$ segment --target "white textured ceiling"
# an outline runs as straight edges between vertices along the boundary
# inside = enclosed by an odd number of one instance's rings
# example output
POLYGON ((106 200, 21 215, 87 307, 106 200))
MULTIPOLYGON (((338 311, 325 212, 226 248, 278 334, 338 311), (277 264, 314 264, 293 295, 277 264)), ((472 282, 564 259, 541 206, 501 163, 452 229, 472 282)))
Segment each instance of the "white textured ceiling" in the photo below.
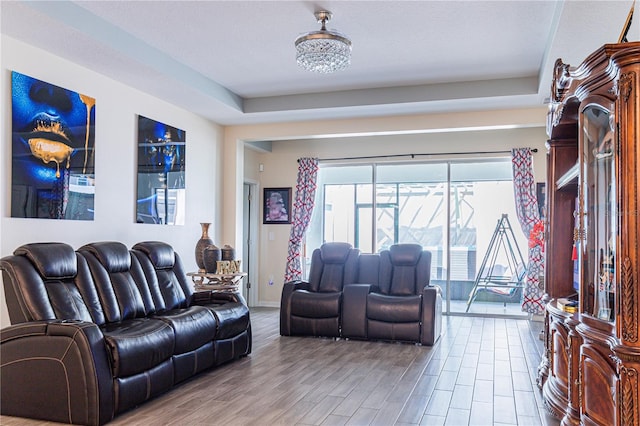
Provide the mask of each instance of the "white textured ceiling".
POLYGON ((559 57, 574 66, 602 44, 616 42, 633 1, 327 1, 126 1, 22 2, 2 0, 1 5, 1 33, 39 47, 222 124, 236 124, 452 111, 540 106, 549 93, 554 61, 559 57), (335 14, 328 26, 349 36, 353 42, 352 64, 347 70, 327 75, 309 73, 295 64, 293 41, 299 34, 319 29, 312 11, 329 9, 335 14))

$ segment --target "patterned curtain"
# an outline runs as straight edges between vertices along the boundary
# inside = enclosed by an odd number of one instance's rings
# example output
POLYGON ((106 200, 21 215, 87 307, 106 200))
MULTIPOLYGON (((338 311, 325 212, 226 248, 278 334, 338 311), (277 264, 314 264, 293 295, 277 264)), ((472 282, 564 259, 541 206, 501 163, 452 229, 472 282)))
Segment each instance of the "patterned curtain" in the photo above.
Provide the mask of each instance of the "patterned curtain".
MULTIPOLYGON (((533 173, 532 154, 529 148, 512 149, 512 163, 515 201, 518 220, 525 235, 529 238, 534 227, 540 220, 535 184, 533 173)), ((528 256, 528 265, 522 305, 522 311, 537 315, 544 314, 544 290, 540 285, 539 276, 543 273, 544 261, 541 245, 529 245, 528 256)))
POLYGON ((299 158, 297 183, 292 215, 292 223, 288 249, 287 262, 284 281, 288 282, 302 279, 301 255, 302 241, 310 221, 314 205, 318 167, 318 158, 299 158))

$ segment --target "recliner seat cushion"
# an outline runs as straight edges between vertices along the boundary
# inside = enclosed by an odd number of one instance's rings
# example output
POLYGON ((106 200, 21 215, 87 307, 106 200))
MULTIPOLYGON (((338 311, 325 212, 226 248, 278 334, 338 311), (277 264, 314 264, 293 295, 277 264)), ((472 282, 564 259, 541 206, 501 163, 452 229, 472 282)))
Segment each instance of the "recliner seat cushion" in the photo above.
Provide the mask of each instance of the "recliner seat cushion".
POLYGON ((24 245, 18 248, 14 251, 14 255, 19 256, 24 256, 29 258, 40 274, 45 279, 57 279, 72 278, 76 276, 77 272, 77 259, 76 254, 72 247, 64 243, 34 243, 24 245))
POLYGON ((325 264, 322 273, 319 283, 317 291, 320 292, 337 292, 342 291, 343 286, 344 264, 325 264))
POLYGON ((381 253, 382 268, 382 273, 385 278, 383 281, 388 285, 381 285, 382 292, 386 294, 398 296, 407 296, 419 294, 421 289, 417 289, 417 284, 424 286, 428 280, 419 284, 417 274, 423 250, 421 245, 415 244, 398 244, 391 246, 388 250, 381 253))
POLYGON ((140 250, 148 257, 153 265, 157 269, 172 269, 175 264, 175 253, 171 245, 163 242, 155 241, 149 241, 141 243, 133 245, 133 250, 140 250))
POLYGON ((409 266, 394 266, 394 271, 389 293, 390 295, 399 296, 410 296, 416 294, 416 286, 415 267, 409 266))
POLYGON ((368 319, 392 323, 420 322, 421 316, 421 296, 403 296, 401 297, 389 296, 377 293, 369 293, 367 300, 367 315, 368 319))
POLYGON ((330 293, 315 293, 304 290, 300 290, 293 293, 291 307, 291 314, 294 315, 309 318, 322 318, 335 317, 339 316, 341 307, 342 292, 330 293))
POLYGON ((216 317, 218 324, 218 329, 216 339, 225 339, 236 336, 246 331, 249 327, 250 320, 249 309, 245 304, 238 302, 229 302, 218 306, 207 305, 207 307, 216 317))
POLYGON ((188 307, 192 301, 192 283, 188 281, 179 256, 170 245, 162 242, 150 241, 135 244, 131 251, 139 262, 147 281, 150 295, 157 310, 161 311, 188 307))
POLYGON ((174 354, 181 354, 192 351, 211 341, 216 337, 217 321, 212 312, 207 308, 200 306, 194 306, 184 309, 177 309, 160 313, 151 318, 162 320, 169 324, 175 332, 175 345, 174 354))
POLYGON ((15 322, 52 319, 72 319, 100 323, 103 318, 91 276, 84 259, 78 257, 75 251, 67 243, 31 243, 19 247, 14 251, 14 255, 3 258, 1 262, 10 317, 15 322))
POLYGON ((115 323, 135 318, 143 318, 156 310, 151 306, 146 306, 143 295, 140 289, 146 287, 146 282, 137 262, 134 267, 130 253, 126 246, 119 242, 98 242, 85 245, 79 249, 78 253, 86 259, 97 289, 105 316, 107 322, 115 323))
POLYGON ((397 244, 393 245, 389 248, 390 258, 392 262, 395 266, 416 266, 422 254, 423 250, 422 246, 417 244, 397 244))
POLYGON ((321 255, 322 261, 326 264, 330 263, 335 264, 344 264, 346 261, 352 248, 351 244, 338 242, 334 242, 329 244, 323 244, 320 248, 321 255))
POLYGON ((354 281, 357 274, 357 255, 360 252, 351 248, 353 247, 348 243, 333 242, 324 244, 318 249, 313 251, 311 264, 312 264, 308 280, 310 284, 310 290, 316 292, 337 292, 342 291, 343 285, 354 281))
POLYGON ((368 337, 372 339, 389 340, 393 341, 420 342, 420 336, 421 328, 419 323, 398 323, 378 321, 369 319, 367 324, 368 330, 368 337))
POLYGON ((128 272, 131 267, 131 259, 129 250, 123 243, 107 241, 105 242, 99 242, 88 244, 80 248, 79 251, 87 251, 93 254, 109 273, 128 272))
POLYGON ((116 323, 109 323, 101 327, 107 344, 112 365, 114 377, 125 377, 148 370, 158 365, 173 355, 175 344, 174 332, 170 325, 163 321, 154 319, 141 318, 128 320, 116 323))

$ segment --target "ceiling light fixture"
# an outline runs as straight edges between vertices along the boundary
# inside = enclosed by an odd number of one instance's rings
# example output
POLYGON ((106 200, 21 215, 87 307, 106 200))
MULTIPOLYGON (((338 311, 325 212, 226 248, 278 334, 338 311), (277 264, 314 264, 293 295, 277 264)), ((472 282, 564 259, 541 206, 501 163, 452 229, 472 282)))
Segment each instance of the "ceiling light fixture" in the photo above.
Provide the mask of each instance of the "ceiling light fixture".
POLYGON ((299 66, 307 70, 320 73, 330 73, 347 68, 350 65, 352 44, 350 40, 346 36, 335 31, 326 29, 326 24, 332 17, 332 12, 323 10, 314 13, 317 21, 323 25, 320 30, 304 34, 300 36, 295 40, 296 53, 296 60, 299 66))

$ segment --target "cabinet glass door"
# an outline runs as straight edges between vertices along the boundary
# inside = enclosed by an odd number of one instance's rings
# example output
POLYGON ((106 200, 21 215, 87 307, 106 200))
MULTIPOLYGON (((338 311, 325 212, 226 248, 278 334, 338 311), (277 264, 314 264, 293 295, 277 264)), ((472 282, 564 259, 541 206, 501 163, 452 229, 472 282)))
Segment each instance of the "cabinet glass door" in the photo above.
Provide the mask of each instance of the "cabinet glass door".
POLYGON ((615 317, 616 243, 618 227, 616 189, 616 148, 615 125, 612 114, 598 105, 592 105, 585 108, 582 115, 582 158, 583 164, 581 189, 583 198, 583 227, 585 239, 582 252, 583 275, 582 279, 584 293, 582 297, 583 302, 582 311, 605 321, 614 321, 615 317))

